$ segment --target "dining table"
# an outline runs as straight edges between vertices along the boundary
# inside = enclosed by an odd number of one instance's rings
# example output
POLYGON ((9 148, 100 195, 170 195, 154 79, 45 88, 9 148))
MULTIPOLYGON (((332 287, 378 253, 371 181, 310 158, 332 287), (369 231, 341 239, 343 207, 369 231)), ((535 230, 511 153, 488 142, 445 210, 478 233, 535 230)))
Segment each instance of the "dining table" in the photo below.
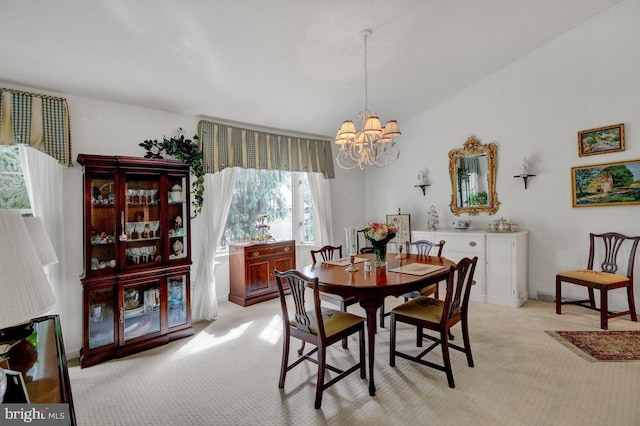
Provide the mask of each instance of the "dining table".
POLYGON ((376 392, 374 377, 375 336, 377 329, 376 312, 383 304, 386 297, 391 296, 398 297, 406 293, 412 292, 447 279, 451 266, 455 266, 454 262, 442 257, 428 256, 407 253, 396 256, 390 254, 385 267, 374 267, 373 254, 358 254, 355 258, 357 271, 347 271, 347 267, 350 263, 347 258, 317 263, 305 266, 300 272, 309 277, 318 279, 320 291, 338 295, 344 298, 355 297, 366 313, 366 319, 368 343, 369 391, 370 395, 374 396, 376 392), (371 265, 370 270, 365 270, 364 264, 367 260, 371 265))

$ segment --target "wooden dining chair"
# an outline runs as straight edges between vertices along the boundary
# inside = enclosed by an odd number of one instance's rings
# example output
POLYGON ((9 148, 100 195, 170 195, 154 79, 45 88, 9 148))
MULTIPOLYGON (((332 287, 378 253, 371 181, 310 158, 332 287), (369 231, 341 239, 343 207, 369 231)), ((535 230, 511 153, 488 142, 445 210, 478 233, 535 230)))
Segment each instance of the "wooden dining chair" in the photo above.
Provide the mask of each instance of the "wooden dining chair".
MULTIPOLYGON (((313 265, 317 263, 317 255, 321 257, 323 261, 338 259, 342 258, 342 245, 338 246, 325 245, 319 249, 310 251, 313 265)), ((358 302, 356 298, 343 298, 342 296, 323 292, 320 292, 320 296, 321 300, 337 305, 341 311, 346 312, 348 306, 352 305, 358 302)), ((347 339, 343 339, 342 347, 346 349, 348 348, 348 343, 347 339)))
POLYGON ((357 251, 357 252, 361 254, 372 253, 374 252, 373 248, 368 241, 365 236, 365 229, 361 229, 357 231, 356 245, 357 251), (361 236, 364 241, 363 245, 360 244, 360 240, 361 236))
POLYGON ((451 267, 447 282, 445 300, 441 300, 424 296, 417 297, 391 310, 390 339, 390 366, 395 367, 395 360, 396 356, 445 372, 447 376, 449 387, 454 389, 455 385, 450 361, 449 348, 453 348, 466 354, 467 362, 470 368, 474 366, 468 331, 468 309, 471 287, 478 257, 472 259, 462 258, 455 267, 451 267), (439 337, 424 333, 419 337, 433 340, 433 344, 415 356, 396 350, 397 328, 397 322, 403 322, 417 327, 434 331, 439 333, 439 337), (449 329, 460 321, 463 337, 463 346, 458 346, 449 342, 449 329), (441 346, 443 361, 443 366, 423 359, 423 357, 437 346, 441 346))
MULTIPOLYGON (((442 257, 442 253, 445 242, 443 239, 438 244, 427 240, 420 240, 418 241, 405 243, 405 253, 411 253, 411 248, 414 247, 414 252, 420 256, 428 256, 433 248, 438 248, 437 257, 442 257)), ((404 294, 402 296, 405 302, 413 298, 420 296, 427 296, 433 294, 437 299, 439 295, 437 284, 433 284, 420 290, 404 294)), ((390 313, 385 311, 384 302, 379 310, 379 317, 380 327, 384 328, 384 318, 390 315, 390 313)))
POLYGON ((567 304, 577 305, 600 312, 600 329, 608 330, 608 319, 629 314, 632 321, 638 321, 635 307, 633 286, 634 262, 640 236, 631 237, 613 232, 599 234, 590 233, 590 250, 586 269, 566 271, 556 274, 556 313, 561 315, 561 306, 567 304), (626 288, 629 309, 621 312, 609 312, 608 307, 608 292, 620 288, 626 288), (589 299, 562 301, 562 282, 587 287, 589 299), (619 268, 619 258, 620 250, 624 245, 629 251, 624 275, 617 273, 619 268), (594 289, 600 290, 600 307, 596 305, 594 289), (599 264, 599 270, 594 269, 594 265, 599 264))
POLYGON ((284 273, 274 269, 281 304, 283 323, 283 350, 279 385, 279 389, 284 387, 287 372, 305 360, 318 364, 315 403, 316 410, 321 407, 323 391, 350 374, 358 370, 362 379, 366 379, 364 339, 365 318, 348 313, 327 308, 321 306, 318 278, 310 278, 295 270, 289 270, 284 273), (355 333, 359 333, 359 361, 350 368, 344 371, 333 366, 327 364, 327 348, 336 342, 350 336, 355 333), (303 344, 298 352, 299 358, 289 365, 289 353, 291 336, 300 339, 303 344), (295 308, 293 317, 289 317, 288 299, 285 295, 285 287, 290 288, 293 303, 295 308), (339 374, 325 383, 325 374, 327 369, 339 374), (303 355, 305 342, 315 345, 315 348, 303 355), (311 300, 307 303, 306 296, 311 292, 311 300))

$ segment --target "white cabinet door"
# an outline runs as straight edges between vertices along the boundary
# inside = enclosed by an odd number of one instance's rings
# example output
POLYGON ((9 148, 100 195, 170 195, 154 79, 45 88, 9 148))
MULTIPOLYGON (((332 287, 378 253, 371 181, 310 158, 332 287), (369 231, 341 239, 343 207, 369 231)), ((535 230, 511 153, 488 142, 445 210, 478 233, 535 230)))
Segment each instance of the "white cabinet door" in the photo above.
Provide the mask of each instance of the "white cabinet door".
POLYGON ((517 234, 494 234, 488 233, 486 238, 487 272, 487 302, 514 307, 519 307, 528 298, 527 279, 527 234, 522 232, 517 234))

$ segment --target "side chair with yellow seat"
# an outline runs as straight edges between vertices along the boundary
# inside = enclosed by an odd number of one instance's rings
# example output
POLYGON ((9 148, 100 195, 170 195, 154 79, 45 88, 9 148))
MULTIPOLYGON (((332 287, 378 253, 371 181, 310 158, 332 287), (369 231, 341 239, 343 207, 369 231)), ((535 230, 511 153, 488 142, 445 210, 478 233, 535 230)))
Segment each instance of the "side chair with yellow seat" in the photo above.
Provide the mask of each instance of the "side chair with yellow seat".
MULTIPOLYGON (((338 246, 326 245, 317 250, 311 250, 312 263, 316 265, 317 261, 316 255, 319 255, 323 261, 338 259, 342 258, 342 245, 338 246)), ((339 306, 341 311, 346 312, 348 306, 352 305, 358 302, 356 298, 344 298, 338 295, 328 293, 320 292, 320 296, 321 300, 334 304, 339 306)), ((348 347, 347 339, 344 339, 342 345, 346 350, 348 347)))
POLYGON ((633 281, 635 256, 640 238, 640 236, 631 237, 613 232, 599 234, 590 233, 590 250, 586 269, 564 271, 556 274, 556 313, 561 315, 561 306, 568 304, 576 305, 600 312, 600 329, 608 330, 608 319, 629 314, 632 321, 638 321, 634 301, 633 281), (610 312, 608 305, 608 295, 609 291, 621 288, 626 288, 627 297, 629 309, 621 312, 610 312), (562 301, 562 282, 587 287, 589 299, 562 301), (620 252, 623 245, 629 253, 624 274, 618 273, 620 252), (600 303, 597 307, 594 293, 594 289, 600 290, 600 303), (594 269, 594 265, 600 263, 600 270, 594 269))
POLYGON ((418 297, 395 308, 391 312, 390 337, 390 366, 395 367, 396 356, 445 372, 448 380, 448 384, 451 389, 455 387, 450 358, 449 348, 453 348, 466 354, 467 362, 470 368, 474 366, 468 330, 468 311, 470 292, 478 257, 472 259, 466 258, 461 259, 455 267, 451 267, 447 281, 445 299, 441 300, 423 296, 418 297), (424 333, 419 338, 426 338, 434 342, 433 344, 415 356, 397 350, 397 322, 401 322, 440 333, 438 337, 424 333), (461 323, 463 339, 463 346, 458 346, 449 342, 449 331, 457 322, 461 323), (425 355, 441 345, 443 361, 441 365, 423 359, 425 355))
MULTIPOLYGON (((438 244, 427 240, 420 240, 418 241, 405 243, 405 253, 410 254, 412 246, 418 256, 429 256, 432 249, 437 248, 437 257, 442 257, 442 253, 445 242, 443 239, 438 244)), ((433 284, 420 290, 401 295, 406 303, 410 299, 421 296, 426 296, 434 294, 434 297, 438 298, 438 284, 433 284)), ((385 328, 384 319, 385 317, 390 315, 390 313, 385 311, 384 302, 379 310, 379 319, 380 327, 385 328)))
POLYGON ((318 410, 321 406, 323 391, 350 374, 359 370, 361 379, 366 379, 365 366, 365 351, 364 340, 365 318, 345 312, 327 308, 321 307, 320 302, 318 278, 310 278, 293 269, 283 272, 274 269, 281 304, 283 323, 283 350, 279 385, 279 389, 284 387, 287 372, 304 361, 308 360, 318 365, 315 401, 314 407, 318 410), (359 360, 355 365, 344 371, 327 364, 327 347, 355 333, 359 333, 359 360), (295 361, 289 364, 290 337, 295 337, 304 343, 298 352, 299 358, 295 361), (294 315, 290 319, 287 298, 284 292, 285 285, 290 289, 294 308, 294 315), (325 374, 327 369, 339 374, 325 383, 325 374), (303 355, 305 341, 317 347, 303 355), (307 303, 306 296, 311 293, 311 300, 307 303), (315 353, 317 358, 312 357, 315 353))

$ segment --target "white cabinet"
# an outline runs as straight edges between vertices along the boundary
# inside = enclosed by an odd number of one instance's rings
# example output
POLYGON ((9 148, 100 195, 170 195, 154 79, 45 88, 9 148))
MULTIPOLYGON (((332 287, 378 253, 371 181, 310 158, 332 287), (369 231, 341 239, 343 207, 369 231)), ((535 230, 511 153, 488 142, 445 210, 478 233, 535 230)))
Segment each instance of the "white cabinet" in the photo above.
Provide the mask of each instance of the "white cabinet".
POLYGON ((487 302, 513 307, 519 307, 528 299, 527 270, 528 259, 527 236, 526 232, 516 233, 486 233, 486 252, 487 302))
POLYGON ((505 233, 492 233, 484 231, 472 231, 437 230, 439 231, 412 231, 412 241, 424 239, 436 242, 442 240, 446 242, 443 251, 443 256, 455 262, 465 257, 478 257, 474 278, 476 282, 471 291, 471 300, 491 303, 514 307, 518 307, 528 299, 527 270, 528 261, 527 242, 527 232, 505 233))

